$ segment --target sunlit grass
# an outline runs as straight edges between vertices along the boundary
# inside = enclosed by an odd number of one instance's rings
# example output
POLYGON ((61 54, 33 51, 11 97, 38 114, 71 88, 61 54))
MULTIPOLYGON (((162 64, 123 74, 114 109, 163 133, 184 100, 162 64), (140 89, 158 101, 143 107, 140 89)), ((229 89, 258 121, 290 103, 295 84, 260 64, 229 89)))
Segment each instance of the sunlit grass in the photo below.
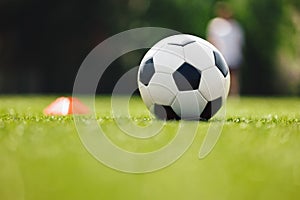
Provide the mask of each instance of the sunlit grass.
MULTIPOLYGON (((300 199, 300 98, 251 98, 229 99, 226 108, 227 113, 221 137, 213 150, 206 158, 199 160, 198 154, 208 127, 212 123, 216 123, 216 118, 209 122, 199 122, 196 138, 187 152, 174 164, 162 170, 148 174, 133 175, 112 170, 99 162, 90 155, 83 146, 76 131, 72 116, 60 117, 44 116, 41 111, 56 97, 32 96, 10 96, 0 98, 0 199, 46 199, 155 199, 282 199, 300 199)), ((96 120, 105 131, 108 137, 116 144, 129 151, 145 152, 154 150, 162 147, 173 138, 180 122, 176 121, 168 122, 162 132, 150 140, 139 141, 123 134, 116 125, 117 121, 126 125, 131 123, 146 126, 152 123, 161 123, 150 115, 141 100, 135 97, 130 102, 130 119, 125 116, 114 116, 111 111, 109 98, 98 96, 96 100, 96 120)), ((123 102, 125 97, 120 97, 118 101, 123 102)))

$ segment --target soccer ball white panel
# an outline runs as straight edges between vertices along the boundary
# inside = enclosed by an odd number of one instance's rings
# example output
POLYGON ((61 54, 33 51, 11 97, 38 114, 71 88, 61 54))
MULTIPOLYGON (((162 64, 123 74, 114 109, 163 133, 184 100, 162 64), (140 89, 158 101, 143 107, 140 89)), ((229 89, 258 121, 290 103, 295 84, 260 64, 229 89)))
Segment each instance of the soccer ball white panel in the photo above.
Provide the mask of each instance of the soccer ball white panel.
POLYGON ((171 74, 159 73, 155 73, 150 82, 148 88, 148 90, 151 96, 154 103, 164 105, 170 105, 175 97, 178 91, 178 90, 173 79, 171 74))
POLYGON ((202 76, 201 78, 199 90, 201 94, 205 97, 206 100, 211 101, 215 99, 221 97, 219 96, 225 97, 225 87, 223 79, 224 79, 223 75, 221 73, 218 69, 218 68, 214 66, 206 70, 202 71, 202 76))
POLYGON ((194 119, 199 119, 201 114, 205 107, 207 103, 207 102, 197 90, 192 90, 194 91, 186 91, 178 93, 171 107, 173 108, 173 109, 177 114, 179 116, 183 119, 190 119, 190 120, 194 119))
MULTIPOLYGON (((170 74, 174 72, 178 67, 184 63, 184 59, 176 54, 174 53, 172 53, 165 48, 156 53, 153 59, 154 61, 154 67, 156 72, 168 73, 170 74)), ((180 48, 182 49, 183 48, 179 46, 179 48, 180 48)), ((169 47, 170 45, 166 46, 169 47)), ((182 52, 183 53, 183 49, 182 52)), ((183 54, 181 55, 183 56, 183 54)))
POLYGON ((173 78, 171 74, 161 73, 155 73, 150 82, 149 88, 150 87, 154 84, 159 85, 161 85, 169 89, 172 93, 176 95, 178 91, 177 87, 173 78))
POLYGON ((162 105, 170 105, 173 101, 176 95, 170 89, 165 86, 164 85, 150 82, 149 87, 148 89, 150 94, 152 98, 154 103, 162 105))
POLYGON ((217 48, 213 45, 207 41, 199 37, 192 35, 190 35, 186 34, 186 37, 188 37, 192 40, 194 40, 205 46, 214 51, 218 51, 219 52, 217 48))
POLYGON ((174 55, 179 57, 183 59, 184 59, 184 51, 182 46, 178 45, 167 44, 161 48, 160 51, 169 52, 167 53, 174 54, 174 55))
MULTIPOLYGON (((141 62, 142 63, 143 63, 147 60, 155 55, 158 50, 159 52, 162 48, 162 47, 166 46, 170 44, 170 46, 172 45, 177 46, 182 48, 182 44, 185 44, 190 42, 193 41, 188 35, 178 34, 180 35, 174 35, 161 40, 154 45, 145 55, 141 62)), ((175 47, 170 47, 170 50, 174 51, 174 54, 176 51, 179 56, 181 53, 179 49, 180 48, 176 49, 175 47)), ((165 47, 168 49, 169 49, 169 47, 165 47)))
POLYGON ((140 93, 142 98, 144 102, 148 108, 153 104, 153 101, 149 92, 147 88, 147 87, 142 84, 138 83, 140 84, 138 84, 140 93))
POLYGON ((213 63, 215 63, 215 60, 214 55, 212 49, 198 42, 195 43, 198 44, 204 49, 204 50, 207 54, 208 55, 208 59, 213 63))
POLYGON ((225 78, 223 78, 224 84, 223 82, 225 89, 225 95, 228 96, 230 88, 230 74, 229 72, 225 78))
POLYGON ((153 57, 157 52, 158 51, 165 45, 167 44, 167 40, 166 42, 163 42, 163 40, 161 40, 152 47, 151 48, 151 49, 147 51, 147 52, 144 56, 141 62, 141 65, 145 63, 145 62, 153 57))
POLYGON ((214 66, 214 60, 213 56, 212 51, 207 48, 200 45, 199 43, 195 42, 184 46, 185 60, 192 65, 202 71, 210 67, 214 66))

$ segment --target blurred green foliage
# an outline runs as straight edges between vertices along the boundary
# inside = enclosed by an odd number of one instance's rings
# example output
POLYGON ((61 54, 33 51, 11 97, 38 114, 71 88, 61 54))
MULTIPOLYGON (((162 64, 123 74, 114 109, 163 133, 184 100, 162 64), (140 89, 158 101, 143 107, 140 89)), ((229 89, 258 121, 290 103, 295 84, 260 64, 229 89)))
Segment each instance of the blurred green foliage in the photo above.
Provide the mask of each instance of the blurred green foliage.
POLYGON ((277 65, 276 54, 279 42, 279 30, 280 24, 283 14, 283 4, 282 0, 266 0, 262 1, 248 0, 248 12, 245 18, 245 31, 247 35, 246 39, 245 58, 245 66, 242 78, 244 90, 252 94, 272 94, 280 92, 283 88, 279 81, 276 65, 277 65))
MULTIPOLYGON (((97 0, 72 2, 65 0, 46 0, 42 1, 34 0, 23 1, 19 0, 12 1, 4 0, 0 2, 0 92, 53 92, 57 93, 66 92, 71 92, 74 79, 77 71, 84 58, 92 48, 111 35, 133 28, 147 26, 153 26, 169 28, 185 33, 193 34, 205 38, 207 22, 214 16, 214 5, 217 0, 117 0, 105 1, 97 0)), ((300 52, 300 20, 300 4, 298 0, 263 0, 259 1, 253 0, 227 0, 231 5, 235 13, 236 18, 240 21, 245 31, 246 43, 244 50, 245 60, 241 78, 243 94, 257 94, 261 95, 288 94, 300 95, 300 60, 298 56, 300 52)), ((125 55, 119 60, 114 62, 106 74, 109 80, 104 79, 105 87, 101 92, 109 92, 115 81, 129 68, 138 64, 145 50, 131 54, 125 55)))

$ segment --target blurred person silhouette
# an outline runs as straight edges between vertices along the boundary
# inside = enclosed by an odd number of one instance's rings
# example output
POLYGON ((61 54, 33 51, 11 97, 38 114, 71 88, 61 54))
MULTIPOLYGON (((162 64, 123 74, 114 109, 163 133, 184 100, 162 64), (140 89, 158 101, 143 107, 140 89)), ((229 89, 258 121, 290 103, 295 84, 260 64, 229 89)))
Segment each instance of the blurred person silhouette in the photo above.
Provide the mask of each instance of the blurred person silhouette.
POLYGON ((228 3, 223 2, 217 2, 215 6, 215 11, 216 17, 210 20, 207 27, 207 40, 215 46, 223 55, 230 69, 231 80, 230 95, 239 96, 239 92, 240 88, 239 83, 239 75, 240 67, 242 63, 243 59, 242 50, 244 42, 244 35, 243 30, 239 23, 234 19, 232 11, 228 3))

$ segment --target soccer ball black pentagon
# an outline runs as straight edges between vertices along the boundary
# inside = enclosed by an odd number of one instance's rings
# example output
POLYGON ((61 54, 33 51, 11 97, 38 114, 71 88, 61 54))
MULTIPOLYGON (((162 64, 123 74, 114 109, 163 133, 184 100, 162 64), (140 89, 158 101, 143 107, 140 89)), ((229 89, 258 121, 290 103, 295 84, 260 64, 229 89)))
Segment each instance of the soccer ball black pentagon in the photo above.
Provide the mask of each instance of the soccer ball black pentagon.
POLYGON ((138 84, 141 96, 146 105, 158 118, 163 119, 207 120, 215 115, 225 102, 229 91, 230 81, 229 69, 221 53, 212 45, 208 42, 198 37, 185 34, 180 34, 165 38, 154 45, 146 54, 141 62, 138 73, 138 84))

